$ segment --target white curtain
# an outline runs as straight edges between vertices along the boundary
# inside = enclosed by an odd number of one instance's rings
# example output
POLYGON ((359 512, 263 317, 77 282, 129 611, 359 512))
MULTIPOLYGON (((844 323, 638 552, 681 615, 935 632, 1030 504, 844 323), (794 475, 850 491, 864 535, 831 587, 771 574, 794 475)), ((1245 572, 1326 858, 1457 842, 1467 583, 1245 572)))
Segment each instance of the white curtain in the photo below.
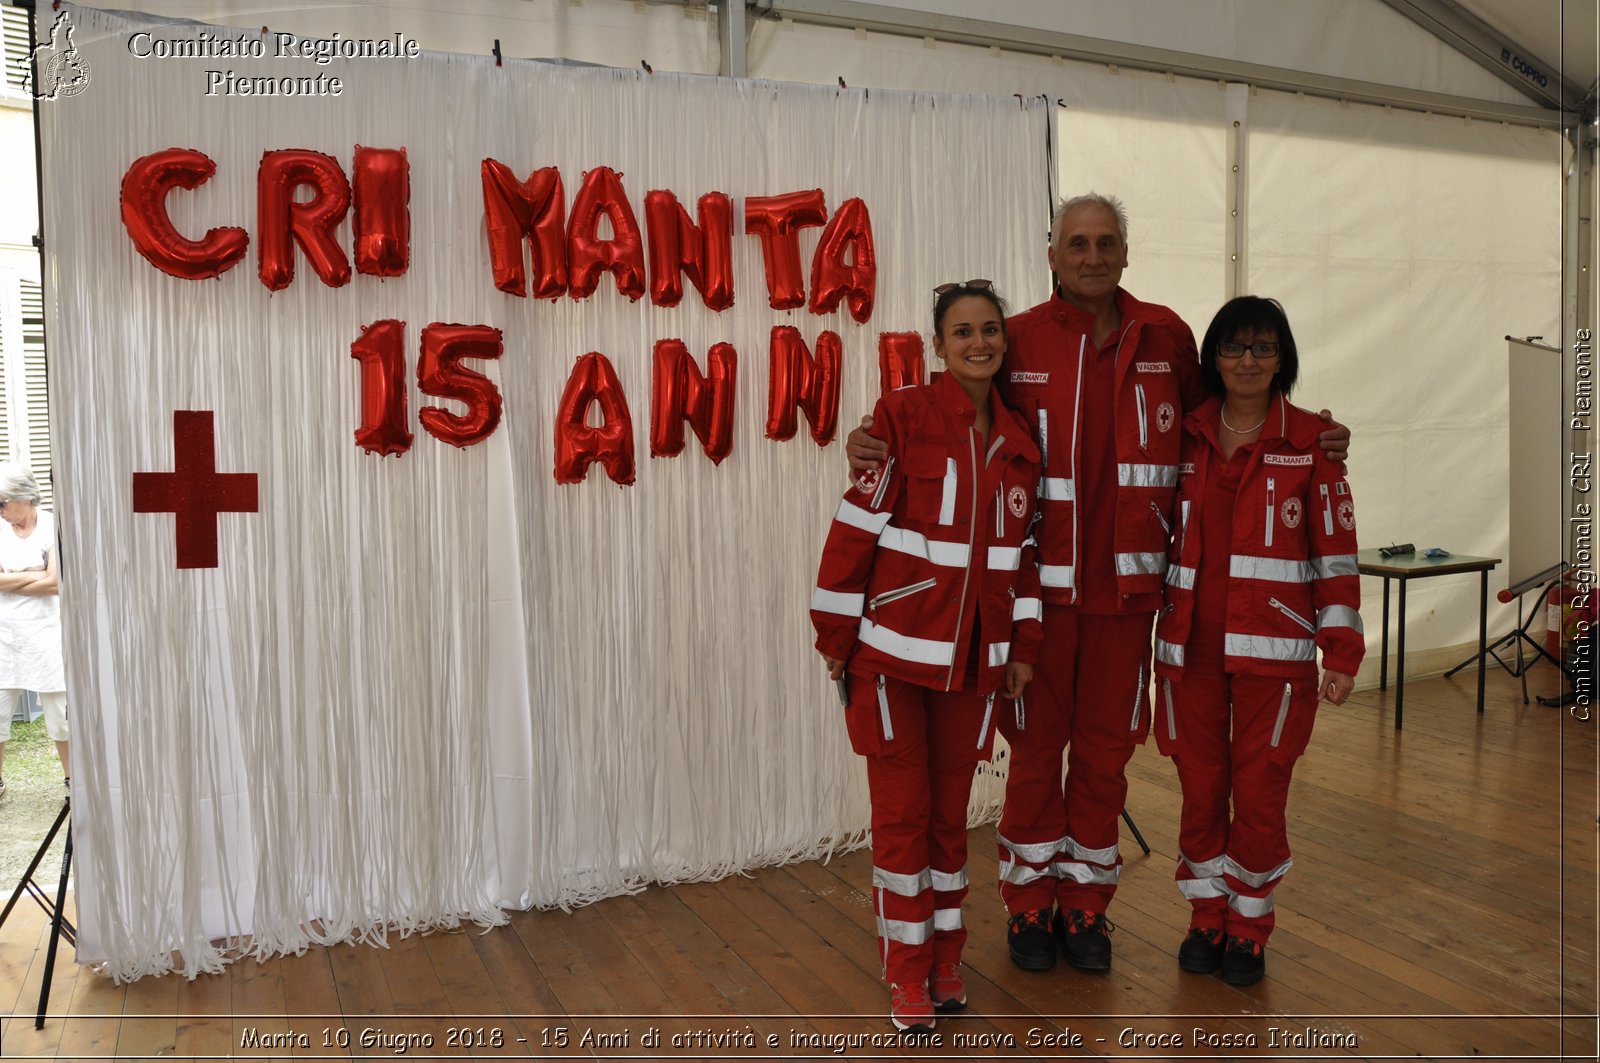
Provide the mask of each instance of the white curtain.
MULTIPOLYGON (((410 60, 227 61, 241 76, 338 75, 341 96, 261 100, 204 95, 207 59, 135 59, 126 46, 132 31, 192 39, 201 29, 66 6, 92 81, 80 95, 43 106, 54 409, 61 452, 63 596, 77 766, 83 958, 126 978, 168 969, 213 970, 229 953, 213 939, 248 933, 257 953, 499 916, 499 905, 572 905, 642 885, 716 875, 858 842, 866 822, 865 777, 849 746, 805 616, 820 544, 847 473, 841 446, 765 439, 770 328, 792 324, 813 347, 825 328, 843 339, 841 437, 878 394, 878 334, 927 330, 932 286, 982 275, 1026 301, 1041 287, 1034 255, 1048 111, 1040 101, 822 88, 429 54, 410 60), (713 189, 733 196, 735 307, 715 315, 692 290, 674 310, 625 300, 608 275, 586 301, 518 299, 492 285, 478 167, 488 157, 522 175, 556 165, 572 200, 588 169, 617 169, 642 226, 645 191, 671 188, 686 205, 713 189), (270 294, 255 275, 257 166, 264 150, 314 148, 350 169, 356 145, 407 149, 411 170, 412 267, 404 276, 325 287, 299 254, 294 284, 270 294), (415 411, 436 401, 410 387, 411 451, 381 460, 356 448, 358 368, 349 347, 370 322, 402 319, 409 376, 424 325, 443 321, 501 328, 504 356, 478 364, 504 394, 504 421, 485 443, 457 450, 418 428, 415 411), (868 203, 876 243, 878 300, 870 321, 769 308, 759 242, 742 234, 744 198, 822 188, 830 213, 853 195, 868 203), (172 515, 131 513, 132 474, 172 470, 174 410, 213 411, 218 471, 258 475, 260 512, 220 516, 218 568, 176 569, 172 515), (217 280, 177 280, 138 255, 119 219, 118 184, 134 159, 176 145, 215 159, 216 177, 167 199, 177 229, 190 236, 230 223, 251 231, 251 255, 217 280), (679 337, 702 366, 712 343, 732 342, 739 355, 733 454, 715 467, 693 441, 678 458, 648 458, 652 345, 679 337), (614 363, 631 407, 639 480, 619 488, 595 465, 582 485, 558 486, 552 474, 555 411, 575 360, 596 350, 614 363)), ((801 235, 805 274, 821 230, 801 235)))

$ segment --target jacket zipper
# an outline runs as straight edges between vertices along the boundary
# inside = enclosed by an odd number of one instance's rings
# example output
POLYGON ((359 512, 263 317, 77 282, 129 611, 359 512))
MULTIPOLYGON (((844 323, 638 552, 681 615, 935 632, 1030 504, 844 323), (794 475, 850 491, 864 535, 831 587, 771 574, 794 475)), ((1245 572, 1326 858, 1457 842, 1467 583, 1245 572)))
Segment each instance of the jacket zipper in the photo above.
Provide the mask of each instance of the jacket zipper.
POLYGON ((872 499, 871 506, 874 511, 880 509, 887 487, 895 459, 889 456, 883 468, 879 483, 872 499))
POLYGON ((985 712, 977 741, 976 748, 981 750, 984 746, 992 716, 995 693, 991 692, 985 699, 985 712))
POLYGON ((1142 384, 1135 383, 1135 390, 1136 408, 1139 430, 1139 445, 1141 450, 1148 450, 1147 408, 1145 394, 1142 384))
POLYGON ((936 578, 931 577, 904 587, 878 594, 868 601, 868 609, 874 611, 880 606, 889 603, 933 587, 937 582, 936 578))
POLYGON ((1014 701, 1016 728, 1019 733, 1025 731, 1026 723, 1026 719, 1024 697, 1019 695, 1014 701))
POLYGON ((1282 603, 1273 596, 1269 601, 1269 605, 1277 609, 1311 633, 1315 634, 1315 626, 1307 621, 1296 612, 1282 603))
POLYGON ((893 741, 894 737, 890 715, 889 703, 887 698, 885 677, 880 674, 876 679, 877 695, 882 729, 885 741, 893 741))
POLYGON ((959 601, 953 644, 956 648, 952 653, 952 661, 948 672, 945 691, 953 690, 953 681, 959 655, 961 626, 964 615, 965 599, 975 561, 974 552, 976 542, 979 487, 981 483, 981 472, 978 466, 978 455, 975 429, 969 428, 968 440, 973 473, 973 482, 971 491, 972 509, 969 524, 968 562, 963 577, 962 590, 959 601))
POLYGON ((1270 743, 1272 748, 1278 748, 1291 700, 1292 686, 1286 682, 1284 688, 1279 711, 1273 731, 1270 743))
POLYGON ((1130 733, 1138 730, 1141 718, 1143 699, 1146 687, 1146 680, 1143 663, 1139 667, 1135 697, 1130 727, 1130 733))
POLYGON ((1274 477, 1268 477, 1266 483, 1267 498, 1265 516, 1265 545, 1270 547, 1273 543, 1273 534, 1275 522, 1275 481, 1274 477))
POLYGON ((1163 528, 1164 532, 1170 536, 1171 530, 1169 522, 1165 519, 1159 506, 1152 499, 1149 504, 1152 511, 1163 528))
POLYGON ((1187 527, 1190 511, 1190 500, 1185 499, 1180 502, 1180 527, 1179 554, 1181 559, 1186 544, 1187 527))
POLYGON ((1324 512, 1324 528, 1326 536, 1333 537, 1333 518, 1328 484, 1319 484, 1319 489, 1323 504, 1324 512))
POLYGON ((1004 485, 1003 481, 997 490, 995 498, 996 514, 996 542, 1003 541, 1005 534, 1005 510, 1004 485))
POLYGON ((1170 679, 1163 678, 1163 685, 1167 714, 1167 727, 1169 740, 1176 741, 1177 735, 1174 704, 1170 679))

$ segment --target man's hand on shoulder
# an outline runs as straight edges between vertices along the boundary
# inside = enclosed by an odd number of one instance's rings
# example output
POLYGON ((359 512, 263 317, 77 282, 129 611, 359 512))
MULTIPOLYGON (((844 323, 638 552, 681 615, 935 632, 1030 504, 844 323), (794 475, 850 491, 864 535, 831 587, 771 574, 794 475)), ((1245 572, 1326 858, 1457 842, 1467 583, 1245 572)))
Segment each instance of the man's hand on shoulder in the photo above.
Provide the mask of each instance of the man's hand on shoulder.
POLYGON ((849 432, 846 442, 846 451, 852 471, 857 473, 880 468, 888 456, 888 445, 882 440, 868 433, 874 424, 872 416, 865 416, 858 427, 849 432))
POLYGON ((1330 461, 1342 464, 1347 460, 1351 435, 1350 428, 1335 421, 1330 411, 1322 408, 1317 415, 1327 426, 1318 437, 1318 444, 1330 461))

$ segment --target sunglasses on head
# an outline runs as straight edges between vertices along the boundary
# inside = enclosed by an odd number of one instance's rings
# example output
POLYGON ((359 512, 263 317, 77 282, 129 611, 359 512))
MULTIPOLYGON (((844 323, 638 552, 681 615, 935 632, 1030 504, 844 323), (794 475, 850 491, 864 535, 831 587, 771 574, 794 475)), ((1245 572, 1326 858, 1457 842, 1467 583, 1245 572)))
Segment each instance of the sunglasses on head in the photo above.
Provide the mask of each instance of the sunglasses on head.
POLYGON ((992 280, 979 278, 958 282, 949 282, 936 286, 933 290, 938 297, 960 288, 967 288, 985 290, 992 288, 993 284, 992 280))

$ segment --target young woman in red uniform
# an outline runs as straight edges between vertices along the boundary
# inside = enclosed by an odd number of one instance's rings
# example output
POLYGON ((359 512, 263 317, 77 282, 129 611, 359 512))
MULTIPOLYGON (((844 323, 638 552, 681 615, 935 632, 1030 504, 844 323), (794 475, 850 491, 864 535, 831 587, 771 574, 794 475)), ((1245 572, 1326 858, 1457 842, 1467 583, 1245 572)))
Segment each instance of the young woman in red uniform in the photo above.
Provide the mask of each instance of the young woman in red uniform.
POLYGON ((1317 446, 1319 417, 1287 403, 1299 369, 1297 347, 1282 307, 1273 300, 1245 295, 1221 308, 1201 344, 1201 376, 1212 397, 1185 419, 1176 516, 1166 577, 1166 603, 1156 627, 1156 670, 1162 680, 1153 725, 1161 751, 1174 759, 1183 791, 1177 883, 1192 907, 1190 930, 1177 955, 1184 971, 1217 972, 1230 984, 1252 985, 1265 974, 1265 946, 1274 925, 1272 891, 1292 864, 1284 814, 1292 768, 1309 741, 1319 700, 1344 704, 1364 653, 1353 503, 1341 468, 1317 446))
POLYGON ((1025 424, 1003 404, 993 383, 1006 351, 1005 308, 987 280, 940 286, 934 308, 934 349, 946 368, 925 386, 898 389, 877 402, 872 432, 888 444, 887 461, 855 481, 839 506, 826 541, 811 610, 818 648, 841 689, 852 747, 866 758, 872 807, 873 899, 894 1024, 903 1031, 932 1029, 936 1010, 960 1009, 967 1001, 959 960, 966 937, 960 910, 967 888, 967 807, 975 767, 992 750, 996 693, 1015 699, 1028 683, 1041 636, 1038 576, 1027 534, 1034 515, 1039 453, 1025 424))

